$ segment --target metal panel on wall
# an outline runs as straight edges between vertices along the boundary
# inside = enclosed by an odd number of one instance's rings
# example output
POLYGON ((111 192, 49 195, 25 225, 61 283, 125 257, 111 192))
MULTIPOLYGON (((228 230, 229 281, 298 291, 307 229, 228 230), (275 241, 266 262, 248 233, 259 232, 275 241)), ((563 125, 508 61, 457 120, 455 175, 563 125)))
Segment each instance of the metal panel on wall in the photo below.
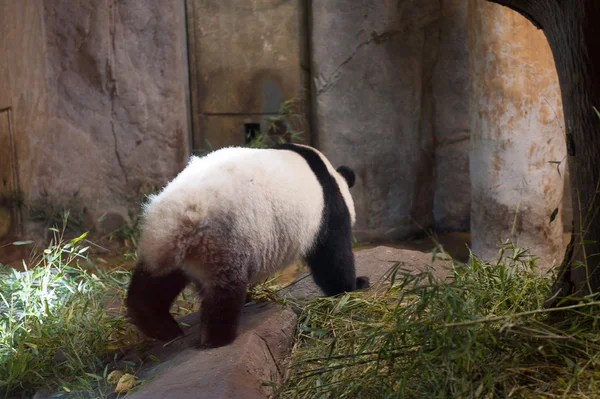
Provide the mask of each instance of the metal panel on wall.
MULTIPOLYGON (((187 11, 193 130, 193 145, 195 150, 244 144, 246 131, 260 124, 261 131, 267 131, 267 118, 278 114, 282 101, 294 100, 299 114, 304 117, 308 98, 308 63, 306 47, 306 19, 305 0, 187 0, 187 11)), ((308 142, 307 124, 303 123, 304 140, 308 142)))

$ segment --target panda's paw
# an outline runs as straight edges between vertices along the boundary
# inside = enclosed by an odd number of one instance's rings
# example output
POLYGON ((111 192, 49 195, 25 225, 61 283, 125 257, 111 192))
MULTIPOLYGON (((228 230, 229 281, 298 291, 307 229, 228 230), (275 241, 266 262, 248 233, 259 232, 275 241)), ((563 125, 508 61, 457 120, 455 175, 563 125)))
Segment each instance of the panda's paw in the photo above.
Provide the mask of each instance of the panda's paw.
POLYGON ((213 340, 197 341, 194 345, 195 348, 202 350, 213 349, 221 347, 226 346, 232 343, 235 339, 219 339, 217 340, 213 340))
POLYGON ((370 281, 369 277, 365 276, 360 276, 356 278, 356 285, 357 289, 366 289, 370 287, 370 281))
POLYGON ((183 335, 183 331, 175 319, 170 314, 162 315, 158 315, 142 311, 142 312, 131 310, 127 313, 131 321, 140 331, 143 335, 151 339, 155 339, 160 341, 167 342, 175 339, 183 335))
POLYGON ((209 344, 205 343, 202 343, 199 341, 192 346, 196 349, 199 350, 206 350, 218 348, 219 346, 209 344))
POLYGON ((170 327, 163 329, 158 330, 155 339, 166 342, 171 341, 184 335, 184 333, 182 329, 177 325, 178 326, 171 325, 170 327))
POLYGON ((143 334, 152 339, 159 340, 159 341, 168 342, 173 340, 184 335, 183 330, 176 324, 168 323, 168 325, 164 325, 142 328, 140 328, 143 334))

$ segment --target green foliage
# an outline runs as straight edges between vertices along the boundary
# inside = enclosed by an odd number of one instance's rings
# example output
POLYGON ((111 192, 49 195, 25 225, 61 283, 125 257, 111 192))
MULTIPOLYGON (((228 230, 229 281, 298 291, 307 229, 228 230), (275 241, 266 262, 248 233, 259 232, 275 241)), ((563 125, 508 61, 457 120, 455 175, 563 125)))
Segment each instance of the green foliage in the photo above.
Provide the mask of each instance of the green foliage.
POLYGON ((303 132, 297 129, 304 123, 304 117, 295 111, 297 101, 293 99, 282 102, 278 114, 275 116, 268 118, 268 127, 266 132, 258 132, 255 138, 246 145, 246 147, 253 148, 266 148, 287 142, 298 142, 302 141, 303 132), (280 125, 285 125, 287 129, 286 134, 282 136, 269 134, 269 131, 277 131, 280 125))
MULTIPOLYGON (((125 258, 131 258, 136 259, 137 257, 136 251, 137 247, 137 242, 139 237, 141 225, 141 213, 129 210, 128 215, 128 220, 119 227, 108 234, 108 238, 118 242, 124 251, 125 258)), ((151 196, 159 192, 159 188, 153 183, 149 182, 145 182, 140 187, 138 193, 138 204, 145 204, 151 196)))
POLYGON ((132 331, 127 321, 120 313, 121 300, 130 278, 130 273, 122 270, 105 271, 97 269, 86 269, 83 265, 87 260, 86 253, 89 247, 84 247, 86 233, 67 242, 63 239, 65 231, 52 228, 53 238, 48 247, 32 259, 22 272, 0 265, 0 392, 30 394, 38 388, 51 383, 61 382, 64 389, 102 379, 96 374, 106 372, 106 366, 100 359, 126 343, 132 331))
POLYGON ((136 258, 137 243, 140 232, 140 222, 141 224, 140 214, 129 210, 129 221, 126 222, 121 226, 108 234, 108 239, 117 241, 125 252, 125 258, 136 258))
POLYGON ((430 271, 417 275, 403 271, 398 263, 392 270, 389 288, 380 294, 354 292, 335 298, 316 298, 305 307, 300 317, 289 377, 279 391, 280 397, 309 398, 424 398, 561 397, 592 397, 600 383, 600 344, 600 331, 597 324, 600 303, 589 297, 586 303, 555 309, 544 309, 555 273, 541 273, 535 270, 535 257, 505 241, 500 251, 498 265, 490 265, 471 255, 469 264, 455 264, 448 279, 440 279, 430 271), (567 326, 547 323, 547 315, 558 311, 570 313, 571 323, 567 326))

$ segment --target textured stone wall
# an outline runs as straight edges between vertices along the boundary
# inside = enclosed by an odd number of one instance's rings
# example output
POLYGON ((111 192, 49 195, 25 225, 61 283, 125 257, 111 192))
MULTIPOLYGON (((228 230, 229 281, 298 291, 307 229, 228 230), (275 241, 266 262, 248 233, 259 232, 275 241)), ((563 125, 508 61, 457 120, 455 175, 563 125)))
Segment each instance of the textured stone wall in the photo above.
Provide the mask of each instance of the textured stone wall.
MULTIPOLYGON (((127 210, 138 200, 140 190, 149 184, 163 184, 183 168, 189 154, 186 85, 185 13, 183 1, 136 1, 114 0, 91 2, 83 0, 49 0, 35 3, 41 12, 43 28, 38 34, 45 44, 45 65, 35 77, 39 83, 45 74, 45 81, 36 88, 47 98, 47 118, 32 131, 16 126, 17 135, 29 135, 29 149, 19 150, 19 164, 25 169, 22 175, 22 189, 27 199, 35 202, 35 197, 46 191, 53 198, 67 199, 79 192, 78 201, 90 210, 90 222, 94 223, 101 214, 108 213, 106 229, 116 228, 127 216, 127 210), (20 154, 36 154, 30 162, 20 154)), ((30 54, 25 54, 27 61, 38 58, 30 54)), ((26 79, 26 73, 17 71, 17 76, 26 79)), ((27 106, 31 107, 36 102, 28 99, 27 106)), ((16 48, 8 54, 21 54, 16 48)), ((22 114, 15 109, 17 119, 22 114)))
POLYGON ((564 249, 561 214, 550 224, 550 219, 554 209, 562 207, 564 162, 561 166, 561 176, 552 161, 564 161, 566 152, 564 137, 562 108, 559 85, 551 52, 543 33, 524 18, 511 10, 485 1, 471 0, 469 14, 469 45, 471 53, 471 116, 472 147, 471 158, 472 212, 471 232, 473 252, 485 259, 494 259, 497 253, 498 238, 510 238, 542 258, 544 266, 549 266, 553 261, 561 262, 564 249))
POLYGON ((357 236, 361 239, 386 240, 407 237, 435 225, 438 230, 469 230, 470 202, 468 157, 468 62, 466 22, 466 1, 409 0, 391 1, 379 0, 360 3, 348 0, 330 0, 312 3, 311 26, 313 101, 317 145, 337 164, 345 163, 355 168, 358 178, 353 193, 357 209, 357 236), (410 216, 416 223, 407 222, 410 216))

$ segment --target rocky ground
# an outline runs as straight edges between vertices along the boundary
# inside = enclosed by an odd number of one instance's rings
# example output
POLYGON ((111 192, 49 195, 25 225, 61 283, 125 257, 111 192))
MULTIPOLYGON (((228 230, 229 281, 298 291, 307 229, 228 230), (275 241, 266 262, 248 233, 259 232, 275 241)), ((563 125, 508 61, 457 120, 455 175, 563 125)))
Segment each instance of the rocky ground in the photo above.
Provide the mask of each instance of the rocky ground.
MULTIPOLYGON (((156 357, 161 362, 151 362, 137 374, 139 378, 152 381, 146 383, 135 393, 129 397, 138 399, 155 398, 267 398, 273 391, 269 382, 279 383, 282 379, 285 361, 292 344, 297 315, 292 309, 271 303, 260 303, 247 306, 244 312, 240 336, 232 345, 212 350, 193 350, 198 317, 197 313, 187 316, 184 322, 189 325, 183 338, 166 347, 159 343, 140 356, 145 358, 156 357)), ((415 251, 380 246, 356 252, 357 275, 369 276, 373 290, 377 290, 385 282, 394 263, 401 262, 403 271, 419 272, 433 264, 436 274, 443 275, 452 262, 438 258, 433 262, 432 254, 415 251)), ((322 295, 306 272, 297 277, 296 283, 281 291, 283 297, 302 299, 322 295)))

